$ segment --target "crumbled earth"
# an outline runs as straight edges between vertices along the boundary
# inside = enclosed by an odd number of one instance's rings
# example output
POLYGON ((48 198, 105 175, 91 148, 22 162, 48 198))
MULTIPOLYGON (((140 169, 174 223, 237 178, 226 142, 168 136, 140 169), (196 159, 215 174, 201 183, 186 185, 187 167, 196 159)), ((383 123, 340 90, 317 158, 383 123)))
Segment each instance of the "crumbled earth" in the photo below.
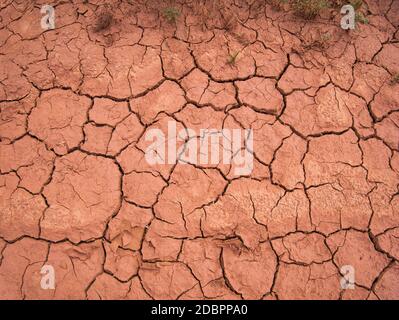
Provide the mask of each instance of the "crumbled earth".
POLYGON ((171 2, 181 13, 174 23, 161 14, 168 1, 142 0, 128 1, 53 1, 56 16, 54 30, 43 30, 40 25, 42 1, 1 0, 0 8, 0 299, 399 299, 399 83, 392 80, 399 74, 399 0, 365 0, 362 9, 368 20, 351 31, 341 30, 339 8, 326 9, 315 20, 307 21, 295 15, 287 8, 277 9, 262 1, 232 0, 228 10, 203 10, 196 1, 184 0, 171 2), (145 159, 146 133, 153 129, 165 131, 170 121, 176 121, 178 129, 253 129, 254 168, 251 174, 234 175, 231 165, 219 164, 170 163, 151 165, 145 159), (55 289, 41 288, 41 270, 47 264, 55 270, 55 289), (348 265, 355 271, 354 289, 345 289, 340 283, 348 265), (112 13, 112 21, 102 29, 96 27, 97 19, 107 11, 112 13))

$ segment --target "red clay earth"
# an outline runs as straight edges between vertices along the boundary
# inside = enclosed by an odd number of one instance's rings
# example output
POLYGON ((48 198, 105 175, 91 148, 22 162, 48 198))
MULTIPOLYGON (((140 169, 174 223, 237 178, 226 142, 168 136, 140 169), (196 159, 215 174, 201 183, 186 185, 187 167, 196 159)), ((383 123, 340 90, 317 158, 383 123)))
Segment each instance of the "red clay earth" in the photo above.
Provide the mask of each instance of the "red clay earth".
POLYGON ((394 79, 399 72, 399 0, 365 0, 362 9, 369 21, 352 31, 341 30, 339 8, 326 9, 315 20, 305 21, 287 9, 277 10, 261 1, 236 0, 227 13, 217 10, 205 18, 193 1, 180 1, 173 4, 181 13, 174 23, 163 17, 157 0, 111 1, 112 22, 101 31, 95 23, 104 11, 104 1, 54 1, 56 29, 42 30, 40 8, 47 1, 1 0, 0 8, 0 299, 399 299, 399 83, 394 79), (150 165, 144 160, 145 132, 154 128, 165 129, 172 119, 182 128, 252 128, 254 132, 254 170, 250 176, 234 176, 230 165, 150 165), (55 290, 42 290, 40 269, 49 264, 55 269, 55 290), (355 289, 342 289, 340 283, 343 265, 352 265, 355 272, 355 289))

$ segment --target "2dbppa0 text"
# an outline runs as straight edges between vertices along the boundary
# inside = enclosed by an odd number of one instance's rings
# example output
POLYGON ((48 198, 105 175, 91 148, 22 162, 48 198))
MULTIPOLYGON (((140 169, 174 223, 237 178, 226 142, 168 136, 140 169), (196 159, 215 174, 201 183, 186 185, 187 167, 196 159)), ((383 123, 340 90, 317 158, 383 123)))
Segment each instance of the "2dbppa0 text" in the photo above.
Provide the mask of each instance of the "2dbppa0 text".
POLYGON ((151 308, 151 315, 165 315, 178 316, 179 318, 183 317, 185 313, 193 314, 198 315, 246 315, 248 311, 247 305, 220 304, 196 304, 193 309, 190 305, 190 307, 182 306, 163 306, 160 304, 151 308))

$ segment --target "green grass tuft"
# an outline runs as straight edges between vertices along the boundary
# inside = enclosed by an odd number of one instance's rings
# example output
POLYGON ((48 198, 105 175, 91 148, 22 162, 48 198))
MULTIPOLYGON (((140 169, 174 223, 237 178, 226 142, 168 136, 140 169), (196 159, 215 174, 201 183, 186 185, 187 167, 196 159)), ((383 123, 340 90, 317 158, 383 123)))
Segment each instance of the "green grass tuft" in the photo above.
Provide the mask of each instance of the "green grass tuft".
POLYGON ((364 16, 362 12, 356 12, 355 17, 355 21, 356 21, 363 24, 368 24, 369 22, 369 20, 364 16))
POLYGON ((173 7, 168 7, 163 10, 163 16, 169 21, 167 22, 175 23, 180 15, 180 12, 177 8, 173 7))
POLYGON ((293 0, 292 6, 296 14, 306 19, 312 19, 316 17, 322 9, 327 8, 331 5, 330 4, 327 0, 293 0))

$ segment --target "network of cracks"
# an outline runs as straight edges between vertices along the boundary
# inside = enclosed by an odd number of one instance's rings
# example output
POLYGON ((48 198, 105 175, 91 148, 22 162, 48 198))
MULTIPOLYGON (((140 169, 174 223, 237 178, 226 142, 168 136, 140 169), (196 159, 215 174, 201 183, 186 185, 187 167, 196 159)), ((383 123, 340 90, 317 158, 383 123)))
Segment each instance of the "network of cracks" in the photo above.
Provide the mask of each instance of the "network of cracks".
POLYGON ((399 299, 399 0, 365 0, 368 23, 358 24, 352 32, 340 29, 340 10, 330 9, 312 21, 302 20, 289 10, 280 10, 248 0, 231 1, 228 14, 222 10, 206 17, 196 8, 195 1, 177 1, 173 4, 181 12, 175 22, 166 19, 155 1, 110 1, 111 21, 101 30, 95 26, 104 11, 104 1, 54 1, 55 29, 41 29, 41 1, 3 1, 0 5, 0 223, 0 299, 399 299), (231 164, 149 164, 145 157, 147 131, 154 129, 166 130, 171 120, 181 129, 253 129, 253 171, 245 176, 236 176, 231 164), (45 291, 40 285, 43 265, 53 266, 55 273, 55 289, 45 291), (341 287, 342 266, 352 266, 354 271, 354 290, 341 287))

